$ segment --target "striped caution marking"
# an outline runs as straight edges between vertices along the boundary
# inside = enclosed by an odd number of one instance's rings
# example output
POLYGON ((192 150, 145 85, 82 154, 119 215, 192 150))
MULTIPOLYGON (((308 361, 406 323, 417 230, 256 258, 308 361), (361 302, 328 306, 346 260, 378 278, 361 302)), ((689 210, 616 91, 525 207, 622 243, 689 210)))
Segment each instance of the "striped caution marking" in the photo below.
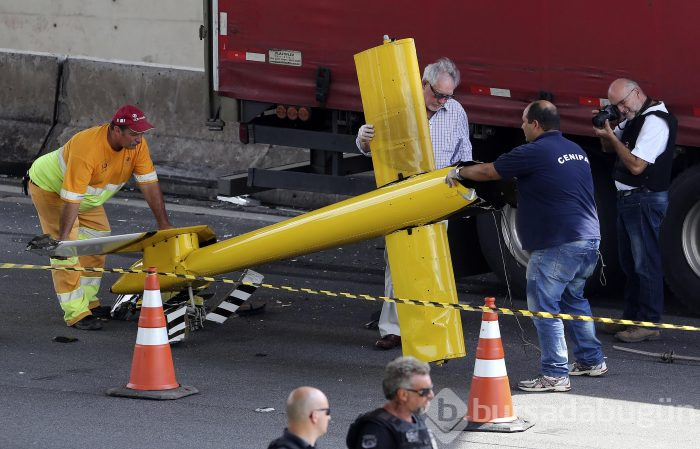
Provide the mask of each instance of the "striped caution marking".
POLYGON ((223 323, 244 304, 257 289, 264 279, 263 275, 247 268, 244 272, 236 288, 230 293, 226 299, 206 315, 206 320, 215 322, 221 324, 223 323))
MULTIPOLYGON (((247 285, 257 288, 262 288, 315 295, 372 301, 382 301, 402 304, 461 310, 471 312, 491 312, 506 315, 515 315, 528 317, 555 318, 570 321, 588 321, 654 328, 690 331, 700 331, 700 327, 696 326, 652 322, 566 314, 554 314, 546 312, 536 312, 522 309, 516 310, 504 308, 491 309, 485 306, 473 306, 462 304, 451 304, 413 299, 392 298, 384 296, 374 296, 366 294, 355 294, 344 292, 333 292, 325 290, 318 290, 307 288, 298 288, 290 286, 280 286, 264 283, 251 283, 225 278, 219 278, 173 273, 157 272, 156 275, 191 280, 247 285)), ((56 267, 45 265, 40 265, 0 263, 0 269, 62 270, 67 271, 111 273, 126 274, 126 273, 147 274, 145 270, 115 268, 111 269, 79 267, 56 267)))
POLYGON ((187 322, 186 319, 187 305, 183 303, 164 309, 167 325, 168 340, 171 343, 179 342, 185 339, 187 322))

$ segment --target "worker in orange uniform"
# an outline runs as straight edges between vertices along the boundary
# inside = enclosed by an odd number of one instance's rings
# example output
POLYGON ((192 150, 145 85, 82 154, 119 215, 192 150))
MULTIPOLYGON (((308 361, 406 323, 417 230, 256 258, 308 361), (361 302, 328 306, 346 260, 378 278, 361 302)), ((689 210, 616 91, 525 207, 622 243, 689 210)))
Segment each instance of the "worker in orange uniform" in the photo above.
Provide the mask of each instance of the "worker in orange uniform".
MULTIPOLYGON (((60 241, 110 236, 110 227, 103 204, 120 190, 133 174, 157 222, 159 229, 172 228, 167 216, 163 197, 144 133, 154 127, 147 120, 143 112, 135 106, 125 105, 118 109, 111 122, 80 131, 60 148, 37 159, 29 170, 29 191, 36 209, 43 232, 60 241)), ((101 280, 101 273, 54 270, 52 274, 55 289, 67 325, 83 330, 96 330, 103 327, 98 317, 108 316, 109 309, 101 306, 97 295, 101 280)), ((96 255, 64 258, 51 258, 51 265, 59 267, 105 267, 105 255, 96 255)))

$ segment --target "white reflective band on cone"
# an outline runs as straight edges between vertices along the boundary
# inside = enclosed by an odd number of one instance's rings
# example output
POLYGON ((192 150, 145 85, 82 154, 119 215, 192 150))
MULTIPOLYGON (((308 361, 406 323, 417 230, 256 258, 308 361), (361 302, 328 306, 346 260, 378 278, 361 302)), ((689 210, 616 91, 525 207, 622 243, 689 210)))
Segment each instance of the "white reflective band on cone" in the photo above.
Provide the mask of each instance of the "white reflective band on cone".
POLYGON ((490 338, 492 339, 501 337, 500 332, 498 321, 482 321, 481 326, 479 338, 490 338))
POLYGON ((490 360, 476 359, 474 371, 473 375, 477 377, 502 377, 507 376, 507 373, 504 359, 490 360))
POLYGON ((162 307, 162 302, 160 294, 160 291, 154 290, 145 290, 143 296, 142 307, 162 307))
POLYGON ((139 326, 138 330, 136 344, 143 345, 163 345, 168 344, 168 336, 167 331, 165 327, 157 328, 140 328, 139 326))

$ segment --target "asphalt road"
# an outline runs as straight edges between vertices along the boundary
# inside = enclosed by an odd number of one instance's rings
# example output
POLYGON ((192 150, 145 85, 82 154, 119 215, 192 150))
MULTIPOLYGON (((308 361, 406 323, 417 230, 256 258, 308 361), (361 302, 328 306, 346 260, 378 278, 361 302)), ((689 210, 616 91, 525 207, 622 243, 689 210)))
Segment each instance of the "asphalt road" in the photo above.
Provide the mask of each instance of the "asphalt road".
MULTIPOLYGON (((196 387, 201 393, 175 401, 153 401, 107 397, 105 391, 128 382, 137 326, 135 321, 109 321, 101 332, 85 332, 64 326, 47 271, 0 270, 4 293, 0 298, 4 317, 0 335, 0 449, 37 448, 263 448, 280 433, 285 424, 284 401, 291 388, 311 384, 327 392, 333 412, 328 434, 319 440, 317 448, 342 448, 349 423, 359 414, 383 404, 380 381, 384 365, 400 351, 379 352, 371 349, 378 332, 362 328, 378 304, 259 288, 252 301, 267 305, 263 314, 233 318, 222 325, 209 324, 172 348, 178 382, 196 387), (54 343, 56 336, 78 337, 75 343, 54 343), (270 407, 275 411, 255 412, 270 407)), ((612 336, 602 336, 610 372, 602 378, 574 378, 572 392, 536 394, 512 390, 516 414, 536 424, 527 431, 513 434, 443 432, 437 436, 442 447, 461 448, 513 447, 518 448, 628 448, 651 447, 696 448, 700 439, 700 364, 688 362, 662 363, 653 358, 614 350, 612 336)), ((383 243, 381 239, 257 267, 269 284, 381 295, 383 283, 383 243)), ((185 204, 178 201, 167 204, 175 226, 209 224, 222 239, 279 221, 288 211, 259 208, 240 210, 222 203, 185 204)), ((0 186, 1 262, 47 264, 47 259, 24 252, 27 241, 40 232, 32 204, 13 186, 0 186)), ((468 397, 481 314, 462 312, 468 356, 433 368, 432 377, 438 396, 457 402, 468 397)), ((510 383, 537 375, 538 359, 536 332, 528 318, 500 317, 510 383)), ((115 234, 150 230, 155 223, 141 201, 123 195, 107 207, 115 234)), ((499 306, 525 308, 523 300, 507 300, 504 289, 491 274, 457 280, 460 301, 480 305, 484 296, 496 296, 499 306)), ((700 357, 700 332, 663 331, 663 340, 627 346, 642 350, 700 357)), ((615 298, 601 298, 594 304, 594 315, 616 316, 615 298)), ((113 255, 108 260, 108 267, 128 267, 138 255, 113 255)), ((698 317, 681 317, 673 307, 666 321, 700 326, 698 317)), ((103 301, 110 305, 115 298, 103 288, 103 301)), ((218 296, 228 293, 226 284, 213 289, 218 296)), ((108 273, 103 284, 107 287, 117 276, 108 273)))

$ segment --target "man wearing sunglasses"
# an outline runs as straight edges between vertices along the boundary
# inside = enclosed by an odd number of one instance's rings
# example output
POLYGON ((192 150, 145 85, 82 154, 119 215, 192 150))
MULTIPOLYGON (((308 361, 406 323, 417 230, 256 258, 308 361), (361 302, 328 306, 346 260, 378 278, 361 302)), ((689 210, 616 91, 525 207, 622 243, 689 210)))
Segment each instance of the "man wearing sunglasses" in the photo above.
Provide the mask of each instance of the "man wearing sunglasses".
MULTIPOLYGON (((620 265, 627 278, 624 292, 625 304, 622 318, 630 320, 660 322, 664 305, 664 285, 659 244, 660 227, 668 206, 668 189, 670 185, 677 127, 677 120, 667 109, 663 102, 653 100, 645 94, 637 83, 628 79, 617 79, 609 86, 608 95, 609 102, 618 108, 622 120, 617 126, 606 121, 603 128, 594 128, 594 132, 601 140, 604 151, 616 153, 617 158, 613 175, 617 191, 617 236, 620 265)), ((625 342, 636 342, 659 339, 661 335, 659 329, 611 324, 601 328, 604 332, 615 333, 615 338, 625 342)))
MULTIPOLYGON (((110 236, 110 226, 103 204, 120 190, 133 174, 155 218, 159 229, 172 228, 167 216, 163 197, 144 133, 153 128, 141 110, 131 105, 125 105, 118 109, 111 121, 79 132, 58 149, 40 157, 32 164, 28 173, 28 190, 34 203, 43 232, 60 241, 110 236)), ((99 330, 102 326, 97 316, 107 318, 110 308, 101 306, 97 294, 100 287, 101 273, 55 270, 52 274, 55 290, 67 325, 83 330, 99 330)), ((74 257, 65 259, 51 258, 51 266, 104 268, 105 255, 74 257)))
MULTIPOLYGON (((460 72, 449 58, 441 58, 425 67, 422 79, 423 92, 434 155, 435 169, 440 169, 461 161, 472 161, 472 148, 469 138, 469 131, 467 115, 460 103, 452 98, 460 80, 460 72)), ((383 350, 396 348, 401 344, 399 323, 396 304, 384 302, 378 325, 381 339, 375 343, 375 348, 383 350)), ((359 128, 356 144, 359 150, 367 156, 371 155, 370 145, 375 133, 373 124, 366 124, 359 128)), ((385 296, 394 297, 393 283, 387 262, 385 273, 385 296)))
POLYGON ((402 448, 421 449, 436 449, 437 445, 433 435, 426 425, 422 416, 434 396, 429 365, 412 357, 400 357, 387 364, 382 384, 384 394, 387 400, 383 407, 362 415, 350 426, 346 440, 347 448, 352 449, 398 449, 402 448))
POLYGON ((291 392, 287 400, 286 409, 288 424, 281 437, 271 442, 267 449, 313 449, 317 439, 326 433, 330 418, 331 411, 326 395, 316 388, 305 386, 297 388, 291 392))

